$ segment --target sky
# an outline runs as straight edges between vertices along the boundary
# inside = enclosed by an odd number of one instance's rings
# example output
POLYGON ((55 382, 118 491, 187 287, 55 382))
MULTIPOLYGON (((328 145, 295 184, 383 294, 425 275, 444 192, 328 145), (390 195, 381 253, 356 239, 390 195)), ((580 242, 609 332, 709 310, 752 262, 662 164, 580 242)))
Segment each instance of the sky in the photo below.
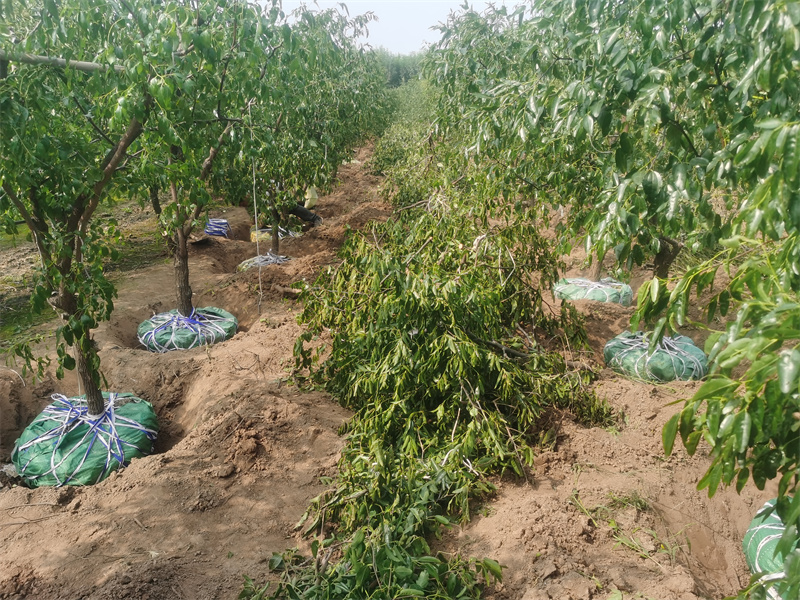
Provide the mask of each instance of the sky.
MULTIPOLYGON (((440 32, 429 29, 438 23, 445 22, 450 12, 459 9, 465 0, 344 0, 351 15, 362 14, 372 10, 378 18, 378 22, 374 22, 369 25, 369 36, 365 41, 375 48, 383 47, 395 54, 406 54, 422 50, 425 43, 433 43, 439 40, 440 32)), ((302 3, 298 0, 283 0, 283 10, 288 13, 296 8, 302 3)), ((318 4, 321 9, 336 7, 342 0, 318 0, 318 4)), ((475 10, 482 11, 488 3, 484 1, 469 0, 475 10)), ((493 3, 498 6, 507 3, 502 0, 497 0, 493 3)), ((305 1, 310 8, 314 7, 313 2, 305 1)), ((508 2, 508 6, 514 6, 518 2, 508 2)))

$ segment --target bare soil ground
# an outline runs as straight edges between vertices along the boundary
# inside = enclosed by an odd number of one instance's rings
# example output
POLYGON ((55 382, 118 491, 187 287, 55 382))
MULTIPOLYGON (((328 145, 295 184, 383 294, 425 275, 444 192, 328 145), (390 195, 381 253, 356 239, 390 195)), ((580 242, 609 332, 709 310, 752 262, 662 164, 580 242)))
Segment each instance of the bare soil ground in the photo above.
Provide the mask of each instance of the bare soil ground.
MULTIPOLYGON (((378 179, 367 173, 368 150, 362 150, 356 162, 342 167, 339 186, 316 209, 326 221, 299 238, 285 241, 281 252, 293 258, 285 265, 236 273, 239 262, 255 254, 245 208, 231 208, 214 216, 229 218, 236 239, 211 238, 192 247, 191 270, 196 306, 219 306, 238 316, 241 330, 230 341, 211 347, 157 356, 139 348, 135 333, 139 322, 174 305, 172 265, 165 258, 124 274, 113 317, 96 332, 109 390, 133 393, 153 403, 162 425, 156 454, 133 462, 127 469, 92 487, 31 489, 7 484, 0 488, 0 599, 233 599, 240 592, 243 573, 260 582, 269 577, 267 563, 272 553, 306 545, 293 529, 311 499, 324 489, 318 478, 334 474, 342 442, 336 430, 350 415, 324 393, 299 391, 287 381, 295 338, 301 331, 295 318, 300 306, 280 289, 300 279, 310 279, 334 261, 347 227, 359 228, 372 219, 387 219, 391 209, 377 198, 378 179)), ((739 544, 752 515, 769 495, 748 489, 740 497, 728 489, 709 499, 695 488, 707 462, 702 450, 693 458, 679 450, 666 460, 661 449, 661 427, 680 406, 669 403, 691 394, 697 383, 654 385, 630 381, 604 369, 595 388, 625 416, 614 429, 582 428, 566 414, 557 417, 549 445, 543 446, 527 481, 500 478, 496 495, 479 506, 471 523, 448 531, 436 545, 443 552, 495 558, 506 566, 504 582, 487 590, 489 599, 588 600, 624 597, 663 600, 719 599, 738 590, 749 578, 739 544)), ((16 373, 0 369, 0 463, 7 462, 17 435, 49 401, 49 393, 77 394, 76 377, 23 385, 16 373)), ((578 307, 586 317, 592 349, 581 358, 600 364, 604 342, 626 328, 631 309, 584 301, 578 307)), ((36 256, 23 247, 0 254, 4 271, 25 270, 36 256)), ((131 241, 151 235, 155 224, 146 211, 131 211, 131 241)), ((569 275, 579 275, 580 256, 574 257, 569 275)))

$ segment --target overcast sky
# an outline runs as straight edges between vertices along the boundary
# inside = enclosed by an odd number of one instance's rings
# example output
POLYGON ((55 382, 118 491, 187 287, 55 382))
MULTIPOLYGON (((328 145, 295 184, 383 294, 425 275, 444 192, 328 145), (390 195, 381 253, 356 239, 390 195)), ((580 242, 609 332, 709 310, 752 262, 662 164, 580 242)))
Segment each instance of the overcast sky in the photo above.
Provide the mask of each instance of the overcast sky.
MULTIPOLYGON (((377 15, 379 21, 369 24, 370 35, 366 41, 375 48, 383 47, 393 53, 406 54, 423 49, 425 43, 433 43, 439 40, 439 32, 429 29, 440 22, 445 22, 449 13, 460 8, 464 0, 343 0, 352 15, 361 14, 371 11, 377 15)), ((288 13, 296 8, 302 3, 298 0, 283 0, 283 10, 288 13)), ((324 9, 337 6, 342 0, 318 0, 319 7, 324 9)), ((481 12, 485 7, 487 2, 470 0, 470 5, 481 12)), ((506 3, 513 7, 517 2, 497 0, 493 3, 498 6, 506 3)), ((304 3, 313 8, 313 2, 308 1, 304 3)))

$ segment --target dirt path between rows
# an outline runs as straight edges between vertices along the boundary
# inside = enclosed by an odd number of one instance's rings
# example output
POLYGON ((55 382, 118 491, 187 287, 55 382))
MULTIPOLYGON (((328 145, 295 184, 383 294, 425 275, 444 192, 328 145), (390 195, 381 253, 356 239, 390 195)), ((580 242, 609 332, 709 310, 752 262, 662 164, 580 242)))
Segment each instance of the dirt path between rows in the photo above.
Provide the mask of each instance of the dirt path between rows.
MULTIPOLYGON (((372 219, 386 219, 392 210, 378 198, 379 180, 367 172, 368 149, 340 170, 338 187, 317 205, 325 224, 283 244, 282 252, 293 260, 280 266, 237 273, 236 264, 255 254, 246 209, 234 207, 215 215, 229 219, 237 239, 212 238, 192 248, 191 269, 196 306, 219 306, 238 316, 241 330, 230 341, 211 347, 157 356, 140 349, 134 333, 139 322, 173 306, 172 266, 164 260, 127 274, 120 284, 113 318, 96 332, 109 390, 131 392, 152 402, 163 425, 156 452, 93 487, 52 489, 0 488, 0 598, 59 599, 233 599, 239 594, 244 573, 257 581, 266 580, 271 553, 305 545, 293 529, 311 499, 324 489, 318 478, 334 474, 342 442, 336 431, 350 415, 323 392, 302 392, 288 382, 300 306, 278 290, 333 263, 347 227, 359 228, 372 219)), ((441 552, 493 557, 507 567, 504 583, 486 591, 488 597, 533 600, 587 600, 625 597, 670 600, 718 599, 737 590, 749 579, 739 543, 754 512, 769 495, 749 490, 740 495, 724 490, 711 500, 694 489, 707 461, 700 452, 692 459, 680 450, 667 460, 661 451, 660 428, 679 407, 668 404, 691 393, 697 384, 650 385, 625 380, 604 369, 596 389, 626 416, 615 430, 579 428, 566 413, 554 421, 552 445, 542 449, 528 481, 501 479, 496 497, 477 507, 475 518, 463 528, 453 528, 437 544, 441 552)), ((0 369, 0 463, 7 462, 14 440, 55 393, 76 394, 75 375, 23 387, 15 374, 0 369)), ((605 340, 625 329, 630 309, 583 301, 593 351, 583 359, 598 362, 605 340)), ((145 228, 155 226, 145 212, 137 216, 145 228)), ((574 258, 570 275, 579 274, 580 257, 574 258)))

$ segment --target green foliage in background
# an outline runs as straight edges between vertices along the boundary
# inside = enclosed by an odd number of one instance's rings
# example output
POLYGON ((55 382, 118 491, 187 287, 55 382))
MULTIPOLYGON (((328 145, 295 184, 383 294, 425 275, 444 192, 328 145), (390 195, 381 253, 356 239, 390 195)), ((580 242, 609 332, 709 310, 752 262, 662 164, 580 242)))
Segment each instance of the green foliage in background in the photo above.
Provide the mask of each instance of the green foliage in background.
POLYGON ((414 80, 390 92, 390 97, 393 117, 392 123, 376 142, 374 152, 370 162, 371 169, 375 174, 389 175, 390 181, 400 184, 410 173, 411 161, 420 161, 427 158, 427 149, 423 146, 430 137, 430 127, 437 96, 436 89, 425 80, 414 80), (396 173, 398 177, 392 177, 391 173, 396 173))
POLYGON ((388 88, 393 89, 402 87, 406 84, 419 79, 421 72, 422 53, 400 54, 394 54, 383 48, 379 48, 376 52, 378 58, 386 74, 386 84, 388 88))
POLYGON ((253 178, 255 174, 256 209, 261 223, 285 227, 288 211, 302 201, 309 186, 327 190, 333 182, 340 165, 351 159, 354 148, 366 139, 380 134, 387 125, 390 103, 386 90, 383 71, 376 55, 360 46, 356 40, 365 33, 372 18, 372 14, 351 17, 338 8, 312 12, 304 7, 295 11, 290 18, 292 25, 282 25, 268 50, 268 59, 252 78, 257 83, 259 100, 246 111, 247 129, 240 132, 244 149, 235 145, 228 150, 225 165, 214 176, 214 186, 232 198, 250 200, 246 203, 252 208, 253 178), (256 172, 252 173, 254 159, 256 172))

